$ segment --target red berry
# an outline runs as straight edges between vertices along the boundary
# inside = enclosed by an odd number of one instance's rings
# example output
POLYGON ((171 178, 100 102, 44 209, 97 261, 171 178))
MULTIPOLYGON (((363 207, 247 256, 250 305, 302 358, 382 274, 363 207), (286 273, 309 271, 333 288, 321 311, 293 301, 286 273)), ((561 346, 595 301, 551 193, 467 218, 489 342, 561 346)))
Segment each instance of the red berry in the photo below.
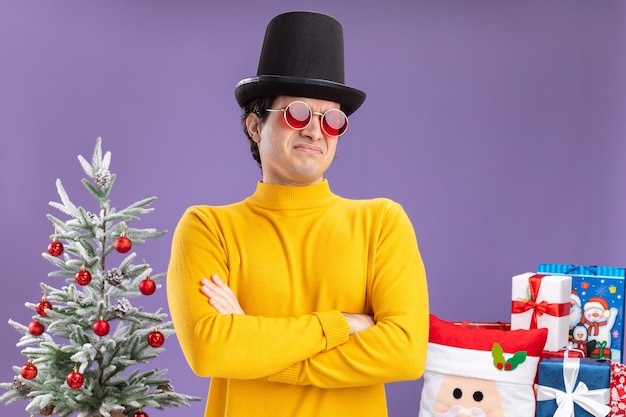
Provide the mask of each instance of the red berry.
POLYGON ((35 336, 38 336, 44 333, 44 325, 41 323, 35 320, 34 320, 29 323, 28 328, 30 333, 35 336))
POLYGON ((45 297, 37 303, 35 308, 37 313, 41 316, 47 316, 46 309, 51 310, 52 306, 50 302, 45 299, 45 297))
POLYGON ((87 285, 91 282, 92 278, 92 277, 91 273, 87 270, 83 268, 81 268, 75 275, 75 280, 79 285, 83 286, 87 285))
POLYGON ((140 282, 139 287, 140 292, 145 295, 149 295, 153 294, 156 290, 156 283, 149 277, 146 278, 140 282))
POLYGON ((504 366, 505 365, 501 362, 498 362, 496 366, 498 368, 496 369, 502 370, 504 366))
POLYGON ((132 243, 130 239, 122 235, 122 236, 118 237, 114 243, 114 248, 120 253, 124 253, 128 252, 131 248, 132 247, 132 243))
POLYGON ((157 348, 163 345, 165 340, 164 335, 159 331, 155 329, 155 330, 148 335, 147 340, 149 345, 155 348, 157 348))
POLYGON ((64 248, 62 243, 56 240, 52 240, 54 241, 50 242, 47 248, 48 253, 52 256, 56 257, 60 256, 63 252, 64 248))
POLYGON ((505 370, 507 370, 507 371, 512 369, 512 364, 508 363, 505 366, 505 370))
POLYGON ((92 328, 95 334, 101 337, 105 336, 109 333, 110 329, 110 325, 109 324, 106 320, 101 319, 94 323, 94 324, 92 328))
POLYGON ((31 361, 28 362, 28 363, 23 366, 22 367, 20 371, 21 376, 26 379, 31 380, 33 379, 37 376, 38 372, 37 366, 33 365, 31 361))
POLYGON ((84 383, 84 379, 83 375, 75 370, 75 371, 69 373, 66 378, 66 381, 69 387, 73 389, 77 389, 81 387, 84 383))
POLYGON ((140 409, 139 411, 133 414, 133 417, 149 417, 149 415, 140 409))

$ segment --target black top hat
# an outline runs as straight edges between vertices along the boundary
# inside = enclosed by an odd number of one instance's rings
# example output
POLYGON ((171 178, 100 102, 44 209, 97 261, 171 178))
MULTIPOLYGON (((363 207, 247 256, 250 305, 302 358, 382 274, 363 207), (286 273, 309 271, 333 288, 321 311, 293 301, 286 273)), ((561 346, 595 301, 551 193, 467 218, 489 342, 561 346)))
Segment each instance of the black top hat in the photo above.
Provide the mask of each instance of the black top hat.
POLYGON ((241 80, 236 86, 235 95, 238 103, 242 108, 255 98, 267 96, 287 95, 320 99, 339 103, 347 115, 351 114, 361 106, 366 96, 364 92, 344 84, 344 54, 343 29, 339 21, 328 15, 310 12, 297 11, 282 14, 275 17, 268 24, 259 61, 257 76, 241 80))

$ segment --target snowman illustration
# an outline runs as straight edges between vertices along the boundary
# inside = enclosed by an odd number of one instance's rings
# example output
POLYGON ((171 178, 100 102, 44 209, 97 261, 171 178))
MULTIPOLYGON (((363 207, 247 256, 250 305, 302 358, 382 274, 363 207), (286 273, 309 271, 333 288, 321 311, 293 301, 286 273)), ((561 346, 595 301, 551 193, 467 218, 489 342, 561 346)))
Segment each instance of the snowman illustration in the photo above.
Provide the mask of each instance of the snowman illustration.
POLYGON ((582 323, 587 326, 588 336, 588 340, 595 340, 598 344, 610 350, 611 345, 611 331, 615 323, 617 317, 618 311, 615 307, 609 308, 607 301, 604 298, 595 296, 588 299, 583 308, 583 312, 582 323))

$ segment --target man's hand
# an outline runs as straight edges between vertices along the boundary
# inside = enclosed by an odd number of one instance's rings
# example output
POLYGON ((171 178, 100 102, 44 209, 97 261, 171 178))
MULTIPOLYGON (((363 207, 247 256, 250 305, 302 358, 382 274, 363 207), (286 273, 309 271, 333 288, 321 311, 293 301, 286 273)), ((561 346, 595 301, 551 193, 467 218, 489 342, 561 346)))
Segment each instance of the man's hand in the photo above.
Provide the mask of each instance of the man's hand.
POLYGON ((215 308, 222 315, 235 314, 245 315, 245 314, 232 290, 222 281, 218 275, 213 274, 210 280, 205 278, 201 280, 200 292, 209 298, 209 304, 215 308))
POLYGON ((363 314, 347 313, 343 313, 347 320, 349 324, 350 328, 350 335, 360 332, 369 328, 375 325, 373 317, 369 315, 363 314))

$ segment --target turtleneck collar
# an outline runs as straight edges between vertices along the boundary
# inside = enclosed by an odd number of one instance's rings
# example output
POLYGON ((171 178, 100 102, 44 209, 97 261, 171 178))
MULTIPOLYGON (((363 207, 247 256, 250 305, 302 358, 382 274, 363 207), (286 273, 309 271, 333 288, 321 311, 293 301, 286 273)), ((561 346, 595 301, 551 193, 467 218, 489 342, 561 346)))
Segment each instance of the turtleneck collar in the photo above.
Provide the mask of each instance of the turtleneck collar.
POLYGON ((246 199, 250 204, 264 208, 281 210, 290 209, 305 209, 319 207, 329 203, 334 199, 339 198, 330 189, 329 182, 325 179, 322 181, 313 185, 303 186, 291 186, 271 184, 266 184, 261 181, 258 182, 256 190, 253 195, 246 199))

